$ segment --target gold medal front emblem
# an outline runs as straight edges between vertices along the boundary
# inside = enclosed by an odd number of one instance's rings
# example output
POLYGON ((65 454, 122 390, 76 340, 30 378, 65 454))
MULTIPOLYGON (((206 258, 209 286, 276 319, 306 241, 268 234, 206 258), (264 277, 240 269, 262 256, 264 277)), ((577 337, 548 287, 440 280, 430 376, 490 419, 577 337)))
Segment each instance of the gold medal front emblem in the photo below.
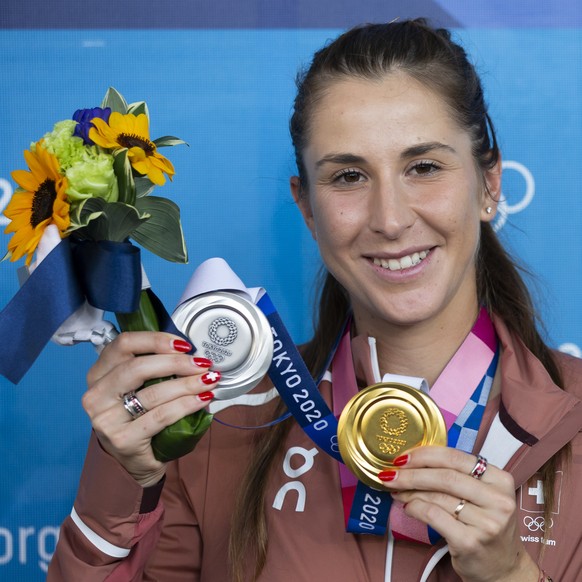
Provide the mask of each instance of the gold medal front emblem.
POLYGON ((379 383, 362 390, 349 401, 340 416, 338 428, 338 441, 340 453, 347 467, 364 483, 378 489, 382 484, 377 475, 381 470, 393 467, 392 461, 404 451, 415 447, 432 444, 445 446, 447 442, 447 431, 444 419, 436 403, 426 394, 410 386, 396 383, 379 383))

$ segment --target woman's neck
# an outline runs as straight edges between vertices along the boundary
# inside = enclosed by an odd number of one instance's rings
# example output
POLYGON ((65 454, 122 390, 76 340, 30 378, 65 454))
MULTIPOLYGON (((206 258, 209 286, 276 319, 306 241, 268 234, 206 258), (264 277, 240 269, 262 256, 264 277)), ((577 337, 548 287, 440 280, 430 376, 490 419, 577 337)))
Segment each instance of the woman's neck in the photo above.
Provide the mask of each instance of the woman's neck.
POLYGON ((420 377, 425 378, 431 387, 444 368, 470 332, 478 314, 478 309, 476 305, 473 311, 461 310, 452 314, 445 313, 435 319, 410 325, 397 325, 371 318, 360 317, 355 313, 354 318, 357 334, 364 334, 375 338, 381 375, 388 373, 420 377))

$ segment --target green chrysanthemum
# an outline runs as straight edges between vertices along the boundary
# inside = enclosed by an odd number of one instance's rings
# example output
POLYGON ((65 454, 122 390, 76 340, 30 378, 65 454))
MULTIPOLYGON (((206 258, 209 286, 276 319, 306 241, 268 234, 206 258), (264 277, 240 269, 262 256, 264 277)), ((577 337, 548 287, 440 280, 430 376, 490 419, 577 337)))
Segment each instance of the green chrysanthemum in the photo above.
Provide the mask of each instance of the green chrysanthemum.
POLYGON ((107 202, 115 202, 118 198, 118 184, 113 168, 113 156, 103 153, 97 153, 96 148, 86 148, 82 159, 76 162, 65 172, 69 184, 67 194, 72 204, 78 201, 94 197, 102 198, 107 202))
POLYGON ((75 163, 83 159, 86 149, 82 139, 73 135, 77 123, 72 120, 63 120, 55 124, 53 130, 45 135, 43 139, 43 147, 58 159, 61 169, 64 172, 75 163))

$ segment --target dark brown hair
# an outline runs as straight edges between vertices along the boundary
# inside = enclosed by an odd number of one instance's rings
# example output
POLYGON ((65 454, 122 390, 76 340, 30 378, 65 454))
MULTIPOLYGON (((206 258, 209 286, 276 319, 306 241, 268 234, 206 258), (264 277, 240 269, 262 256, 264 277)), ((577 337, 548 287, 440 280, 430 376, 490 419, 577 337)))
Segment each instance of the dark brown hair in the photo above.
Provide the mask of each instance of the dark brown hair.
MULTIPOLYGON (((475 162, 482 172, 493 168, 499 160, 499 151, 494 128, 489 116, 480 80, 464 49, 453 41, 448 30, 431 28, 424 19, 379 24, 364 25, 349 30, 315 54, 309 68, 297 77, 297 91, 290 128, 303 195, 307 195, 309 187, 302 156, 309 139, 310 123, 319 100, 336 81, 349 78, 380 79, 390 72, 399 71, 407 74, 441 96, 449 108, 452 117, 471 137, 475 162)), ((501 244, 489 223, 482 223, 477 263, 477 279, 478 301, 492 313, 497 314, 543 364, 556 384, 562 386, 561 375, 550 350, 540 336, 531 297, 516 265, 501 244)), ((265 565, 268 545, 264 505, 265 490, 270 468, 282 448, 290 427, 288 421, 275 426, 267 435, 262 433, 241 489, 233 520, 231 536, 231 557, 235 581, 243 581, 245 565, 250 567, 256 580, 265 565)), ((346 292, 333 276, 323 270, 314 337, 303 349, 304 358, 313 375, 318 374, 349 310, 349 302, 346 292)), ((552 509, 555 471, 559 459, 557 455, 542 467, 547 513, 552 509)))

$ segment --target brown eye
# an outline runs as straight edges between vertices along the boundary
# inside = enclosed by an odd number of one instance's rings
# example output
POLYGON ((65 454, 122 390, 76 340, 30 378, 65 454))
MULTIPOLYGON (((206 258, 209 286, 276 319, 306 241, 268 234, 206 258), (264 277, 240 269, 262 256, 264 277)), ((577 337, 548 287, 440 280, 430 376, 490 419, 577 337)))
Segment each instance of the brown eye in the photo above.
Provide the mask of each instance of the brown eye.
POLYGON ((439 169, 438 165, 432 162, 419 162, 413 166, 412 171, 417 175, 429 175, 435 173, 439 169))
POLYGON ((361 184, 365 183, 367 179, 366 175, 356 168, 345 168, 335 173, 331 178, 330 183, 332 183, 339 188, 349 188, 353 186, 359 187, 361 184))
POLYGON ((360 180, 360 176, 362 176, 357 172, 348 172, 342 175, 345 182, 350 183, 356 183, 360 180))
POLYGON ((420 164, 418 165, 417 165, 415 169, 416 169, 417 173, 421 174, 425 174, 429 173, 433 170, 433 166, 429 164, 420 164))

